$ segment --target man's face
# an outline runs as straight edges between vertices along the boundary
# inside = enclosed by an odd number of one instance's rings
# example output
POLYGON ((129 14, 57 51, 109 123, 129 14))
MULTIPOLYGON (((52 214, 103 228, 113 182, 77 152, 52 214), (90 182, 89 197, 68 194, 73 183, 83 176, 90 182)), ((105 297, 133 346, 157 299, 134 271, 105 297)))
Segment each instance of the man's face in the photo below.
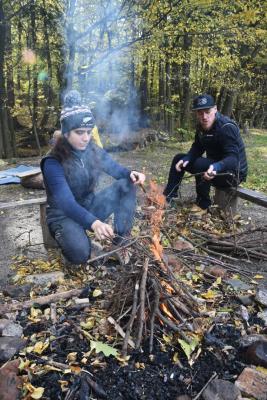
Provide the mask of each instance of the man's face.
POLYGON ((204 130, 208 131, 207 130, 211 129, 216 117, 217 108, 215 105, 214 107, 200 110, 197 110, 196 113, 197 119, 203 129, 204 130))

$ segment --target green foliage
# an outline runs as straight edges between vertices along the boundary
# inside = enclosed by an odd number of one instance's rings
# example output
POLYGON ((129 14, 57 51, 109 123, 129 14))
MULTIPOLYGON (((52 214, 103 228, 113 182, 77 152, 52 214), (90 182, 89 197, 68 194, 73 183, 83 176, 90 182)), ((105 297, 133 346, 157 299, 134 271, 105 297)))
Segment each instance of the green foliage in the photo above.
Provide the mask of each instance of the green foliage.
POLYGON ((267 193, 267 173, 266 175, 267 167, 267 131, 252 130, 251 134, 245 140, 246 144, 246 148, 249 168, 247 180, 244 184, 244 186, 252 189, 261 191, 267 193))
POLYGON ((179 141, 186 142, 194 139, 195 133, 196 132, 186 129, 182 128, 178 128, 175 130, 175 134, 177 135, 179 141))

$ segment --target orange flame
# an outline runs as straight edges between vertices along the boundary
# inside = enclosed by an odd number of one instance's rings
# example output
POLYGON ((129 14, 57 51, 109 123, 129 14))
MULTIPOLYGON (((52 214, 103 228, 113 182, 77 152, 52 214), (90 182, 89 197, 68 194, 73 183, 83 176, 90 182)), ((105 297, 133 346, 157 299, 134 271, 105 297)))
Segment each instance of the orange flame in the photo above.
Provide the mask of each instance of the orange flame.
POLYGON ((160 305, 160 309, 171 319, 174 321, 177 321, 175 317, 172 314, 164 303, 161 303, 160 305))
POLYGON ((154 182, 150 180, 150 187, 147 199, 150 205, 155 206, 155 210, 149 217, 151 227, 152 241, 150 248, 155 257, 158 261, 162 261, 162 255, 163 249, 160 243, 160 226, 162 222, 162 218, 164 213, 165 201, 165 197, 162 192, 158 185, 154 182))
POLYGON ((175 291, 172 286, 167 283, 167 282, 162 280, 161 282, 161 286, 166 288, 167 292, 171 294, 173 294, 175 291))

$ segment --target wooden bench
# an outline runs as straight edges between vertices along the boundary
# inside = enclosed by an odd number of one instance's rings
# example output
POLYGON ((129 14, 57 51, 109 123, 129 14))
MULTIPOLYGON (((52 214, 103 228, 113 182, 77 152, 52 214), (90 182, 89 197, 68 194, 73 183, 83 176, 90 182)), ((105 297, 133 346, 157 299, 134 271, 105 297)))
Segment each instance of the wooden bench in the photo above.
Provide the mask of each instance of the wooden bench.
POLYGON ((0 202, 0 211, 2 210, 6 210, 19 207, 28 206, 39 205, 40 209, 40 222, 42 230, 43 240, 43 241, 45 248, 57 248, 58 246, 57 242, 54 239, 51 235, 49 231, 48 227, 46 223, 46 209, 47 201, 46 197, 39 197, 41 198, 36 198, 11 202, 6 203, 0 202))
POLYGON ((236 187, 238 188, 215 189, 214 203, 218 205, 222 209, 226 212, 230 213, 233 215, 237 214, 238 197, 264 207, 267 207, 267 195, 263 193, 253 190, 240 187, 236 187))

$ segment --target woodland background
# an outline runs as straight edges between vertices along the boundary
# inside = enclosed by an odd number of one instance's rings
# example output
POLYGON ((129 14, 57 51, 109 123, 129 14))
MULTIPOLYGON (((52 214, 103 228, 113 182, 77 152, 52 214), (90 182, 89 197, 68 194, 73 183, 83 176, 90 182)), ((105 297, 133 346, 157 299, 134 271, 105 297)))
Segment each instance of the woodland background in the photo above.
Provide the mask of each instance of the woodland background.
POLYGON ((39 152, 53 130, 59 126, 59 115, 64 94, 70 88, 78 89, 82 94, 83 100, 93 108, 99 126, 127 135, 131 130, 151 126, 169 131, 174 137, 180 132, 189 139, 192 129, 191 100, 198 93, 209 92, 215 97, 219 108, 224 114, 234 117, 241 126, 263 128, 267 126, 266 83, 266 41, 266 3, 261 0, 176 0, 139 1, 123 0, 0 0, 0 158, 14 157, 23 137, 23 143, 33 143, 39 152))

